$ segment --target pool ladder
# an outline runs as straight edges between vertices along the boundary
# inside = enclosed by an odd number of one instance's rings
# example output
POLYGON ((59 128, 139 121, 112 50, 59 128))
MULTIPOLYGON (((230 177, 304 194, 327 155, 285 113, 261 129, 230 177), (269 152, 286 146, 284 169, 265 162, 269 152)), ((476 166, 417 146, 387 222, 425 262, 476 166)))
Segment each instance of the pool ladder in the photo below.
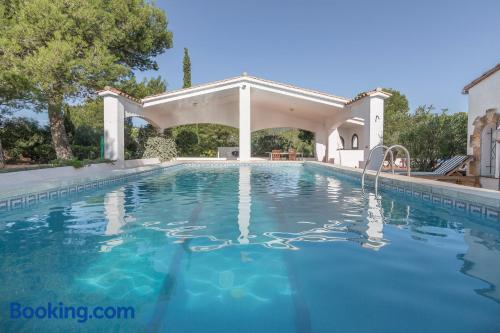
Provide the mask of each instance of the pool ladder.
POLYGON ((377 193, 378 187, 378 179, 386 158, 389 153, 391 158, 391 164, 390 162, 392 172, 394 175, 394 155, 392 151, 394 149, 400 148, 406 153, 407 161, 407 176, 410 177, 410 155, 408 150, 404 146, 396 144, 389 147, 385 145, 378 145, 374 147, 370 150, 368 158, 364 166, 364 169, 362 175, 362 190, 364 187, 364 183, 366 171, 368 166, 371 161, 372 155, 375 150, 380 149, 385 149, 385 153, 383 158, 378 169, 375 179, 374 188, 375 186, 375 193, 377 193))

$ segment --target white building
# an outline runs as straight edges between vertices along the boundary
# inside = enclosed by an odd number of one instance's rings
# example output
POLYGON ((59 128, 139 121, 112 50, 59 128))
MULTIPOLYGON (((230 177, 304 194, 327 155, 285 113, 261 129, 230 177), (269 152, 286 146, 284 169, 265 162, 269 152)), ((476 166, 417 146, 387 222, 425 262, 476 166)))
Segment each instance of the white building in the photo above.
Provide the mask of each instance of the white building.
POLYGON ((468 154, 473 156, 474 160, 469 164, 468 175, 473 176, 481 176, 481 183, 483 187, 499 189, 500 161, 500 125, 500 64, 497 65, 480 76, 464 87, 463 93, 469 95, 468 124, 468 154))
POLYGON ((116 89, 109 87, 99 93, 104 99, 105 158, 120 161, 124 161, 124 120, 128 117, 139 117, 149 122, 161 132, 167 128, 186 124, 203 123, 220 124, 239 128, 239 159, 243 161, 252 159, 251 146, 251 132, 259 130, 273 128, 296 128, 310 131, 315 134, 315 157, 320 161, 328 161, 346 166, 359 167, 367 157, 370 149, 382 142, 384 99, 390 96, 379 88, 359 95, 351 99, 244 75, 240 76, 138 99, 127 95, 116 89))

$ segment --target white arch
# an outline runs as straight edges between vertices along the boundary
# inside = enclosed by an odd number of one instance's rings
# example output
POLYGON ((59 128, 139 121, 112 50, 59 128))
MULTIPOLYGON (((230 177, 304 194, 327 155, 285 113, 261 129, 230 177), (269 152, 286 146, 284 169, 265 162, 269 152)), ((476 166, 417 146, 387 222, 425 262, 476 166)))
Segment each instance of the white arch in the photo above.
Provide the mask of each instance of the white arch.
POLYGON ((142 118, 160 129, 196 123, 212 123, 238 128, 240 135, 240 160, 249 160, 251 155, 251 132, 268 128, 299 128, 315 133, 317 159, 323 161, 327 159, 327 148, 332 131, 336 130, 335 126, 353 117, 361 117, 364 121, 363 132, 359 139, 367 138, 368 144, 365 151, 380 143, 381 138, 380 133, 381 125, 374 124, 379 118, 383 124, 383 100, 391 95, 377 89, 363 94, 352 100, 320 92, 244 75, 237 77, 139 99, 127 95, 113 88, 107 88, 99 94, 104 97, 105 157, 114 160, 123 161, 124 157, 123 146, 124 118, 133 116, 142 118))

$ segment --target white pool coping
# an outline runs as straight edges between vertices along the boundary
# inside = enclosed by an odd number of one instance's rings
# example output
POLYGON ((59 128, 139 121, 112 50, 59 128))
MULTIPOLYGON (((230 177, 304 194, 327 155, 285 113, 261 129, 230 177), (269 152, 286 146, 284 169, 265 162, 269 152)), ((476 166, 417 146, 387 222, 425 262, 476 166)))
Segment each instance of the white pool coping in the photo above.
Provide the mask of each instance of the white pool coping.
POLYGON ((177 162, 168 162, 166 163, 160 163, 144 165, 135 164, 140 166, 123 168, 111 163, 94 164, 80 168, 75 168, 71 166, 63 167, 58 167, 12 172, 0 173, 0 200, 25 195, 23 194, 47 191, 53 189, 92 182, 126 175, 139 173, 162 168, 166 166, 178 164, 177 162))

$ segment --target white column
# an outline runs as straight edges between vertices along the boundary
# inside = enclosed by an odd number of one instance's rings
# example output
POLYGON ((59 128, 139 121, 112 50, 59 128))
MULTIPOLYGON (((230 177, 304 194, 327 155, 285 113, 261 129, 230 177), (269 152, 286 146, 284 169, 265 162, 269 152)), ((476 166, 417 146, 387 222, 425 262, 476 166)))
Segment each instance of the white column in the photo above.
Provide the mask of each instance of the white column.
POLYGON ((240 161, 246 161, 250 160, 251 156, 251 115, 250 88, 247 84, 243 84, 239 89, 239 157, 240 161))
POLYGON ((384 98, 378 97, 370 97, 370 107, 369 116, 365 119, 369 121, 369 129, 370 129, 368 146, 365 150, 365 160, 367 159, 370 149, 378 145, 383 143, 383 131, 384 109, 384 98))
POLYGON ((326 161, 327 147, 328 135, 323 127, 320 129, 316 130, 315 135, 315 154, 317 161, 326 161))
POLYGON ((336 162, 339 163, 339 161, 334 161, 339 158, 337 158, 338 138, 339 137, 337 128, 333 128, 329 130, 328 139, 328 143, 327 148, 328 146, 327 162, 332 163, 336 162))
POLYGON ((124 159, 124 118, 125 116, 124 107, 117 96, 112 94, 104 95, 104 132, 105 158, 108 159, 117 161, 119 163, 123 163, 124 159))

